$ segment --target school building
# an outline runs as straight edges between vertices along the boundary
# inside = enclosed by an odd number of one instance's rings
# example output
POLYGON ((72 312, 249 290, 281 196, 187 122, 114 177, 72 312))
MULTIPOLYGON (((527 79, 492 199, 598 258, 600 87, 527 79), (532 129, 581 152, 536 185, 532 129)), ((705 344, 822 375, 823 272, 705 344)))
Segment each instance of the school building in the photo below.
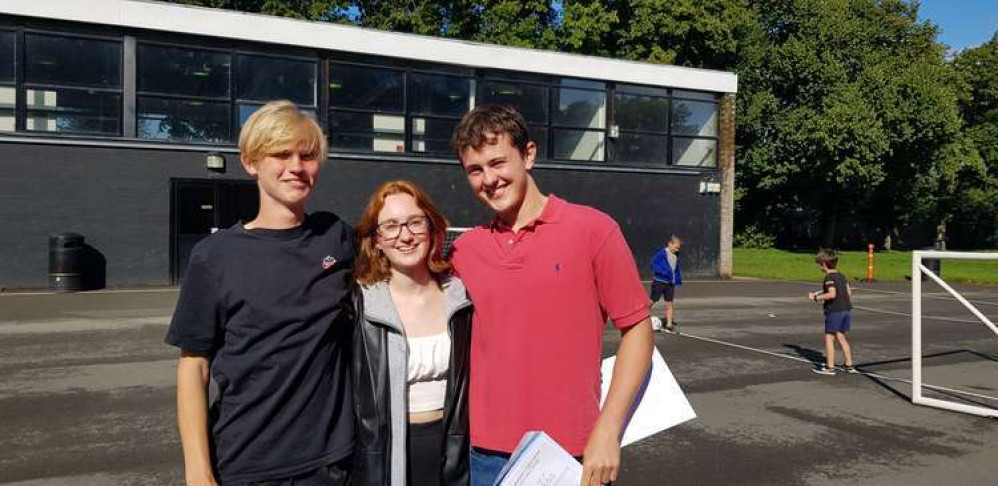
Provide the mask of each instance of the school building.
POLYGON ((738 78, 731 73, 514 48, 149 1, 121 0, 0 1, 0 289, 44 288, 50 284, 49 238, 69 231, 83 235, 105 285, 114 287, 174 284, 181 279, 191 246, 214 230, 254 216, 258 202, 255 184, 240 168, 236 143, 241 123, 266 101, 285 97, 314 115, 328 135, 331 151, 309 210, 331 210, 354 222, 372 190, 384 180, 405 178, 424 186, 455 226, 467 228, 491 217, 472 194, 449 143, 453 126, 473 106, 501 102, 521 109, 540 148, 534 175, 543 191, 607 211, 620 224, 644 275, 651 255, 671 232, 683 236, 683 271, 690 276, 730 276, 734 175, 734 104, 738 78))

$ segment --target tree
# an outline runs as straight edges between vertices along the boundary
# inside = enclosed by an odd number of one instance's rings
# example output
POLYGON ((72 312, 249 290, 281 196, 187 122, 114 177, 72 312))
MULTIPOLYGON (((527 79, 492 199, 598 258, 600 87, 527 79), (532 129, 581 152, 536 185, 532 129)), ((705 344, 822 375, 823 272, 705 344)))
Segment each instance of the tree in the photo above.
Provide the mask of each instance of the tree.
MULTIPOLYGON (((819 235, 822 245, 857 243, 893 234, 896 240, 900 225, 928 215, 912 213, 913 203, 920 195, 916 190, 930 178, 939 178, 962 165, 958 141, 961 127, 954 78, 944 62, 942 46, 935 42, 935 26, 917 20, 917 4, 896 0, 772 0, 753 3, 768 42, 759 56, 751 57, 740 70, 737 139, 742 148, 739 155, 743 196, 739 202, 743 220, 784 236, 782 244, 793 243, 795 230, 802 237, 819 235)), ((934 206, 922 208, 930 214, 939 209, 934 206)))

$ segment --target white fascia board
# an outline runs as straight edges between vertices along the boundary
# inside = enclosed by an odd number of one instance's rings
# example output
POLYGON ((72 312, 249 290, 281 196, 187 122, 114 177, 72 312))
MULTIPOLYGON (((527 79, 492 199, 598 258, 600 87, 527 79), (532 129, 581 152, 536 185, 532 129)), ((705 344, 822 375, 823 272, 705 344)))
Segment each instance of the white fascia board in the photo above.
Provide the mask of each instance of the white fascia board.
POLYGON ((508 70, 723 93, 736 93, 738 76, 729 72, 644 63, 530 49, 517 48, 407 34, 393 33, 331 23, 305 21, 255 14, 138 0, 0 0, 0 13, 23 16, 108 25, 284 45, 288 45, 450 64, 470 67, 508 70))

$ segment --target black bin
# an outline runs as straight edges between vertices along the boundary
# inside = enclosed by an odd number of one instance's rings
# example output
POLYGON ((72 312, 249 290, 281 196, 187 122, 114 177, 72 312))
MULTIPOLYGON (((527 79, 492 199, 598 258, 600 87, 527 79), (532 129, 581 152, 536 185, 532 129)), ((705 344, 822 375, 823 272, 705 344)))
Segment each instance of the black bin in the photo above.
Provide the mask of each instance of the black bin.
MULTIPOLYGON (((929 270, 930 270, 938 276, 942 278, 941 269, 941 260, 937 258, 923 257, 922 260, 922 265, 929 270)), ((923 273, 922 278, 923 281, 928 280, 929 277, 923 273)), ((935 250, 935 247, 928 247, 924 250, 935 250)))
POLYGON ((83 290, 85 282, 85 251, 84 236, 76 233, 64 233, 49 237, 49 288, 54 291, 61 292, 73 292, 83 290))

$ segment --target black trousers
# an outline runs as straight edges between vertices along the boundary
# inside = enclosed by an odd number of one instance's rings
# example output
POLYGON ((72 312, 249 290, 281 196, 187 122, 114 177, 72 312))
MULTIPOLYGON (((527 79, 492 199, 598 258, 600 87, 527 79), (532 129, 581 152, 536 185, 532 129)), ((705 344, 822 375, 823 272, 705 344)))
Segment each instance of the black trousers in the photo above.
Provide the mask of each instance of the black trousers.
POLYGON ((420 423, 409 423, 408 429, 407 471, 408 477, 408 484, 416 486, 441 486, 441 473, 444 455, 445 430, 443 419, 434 422, 420 423))

